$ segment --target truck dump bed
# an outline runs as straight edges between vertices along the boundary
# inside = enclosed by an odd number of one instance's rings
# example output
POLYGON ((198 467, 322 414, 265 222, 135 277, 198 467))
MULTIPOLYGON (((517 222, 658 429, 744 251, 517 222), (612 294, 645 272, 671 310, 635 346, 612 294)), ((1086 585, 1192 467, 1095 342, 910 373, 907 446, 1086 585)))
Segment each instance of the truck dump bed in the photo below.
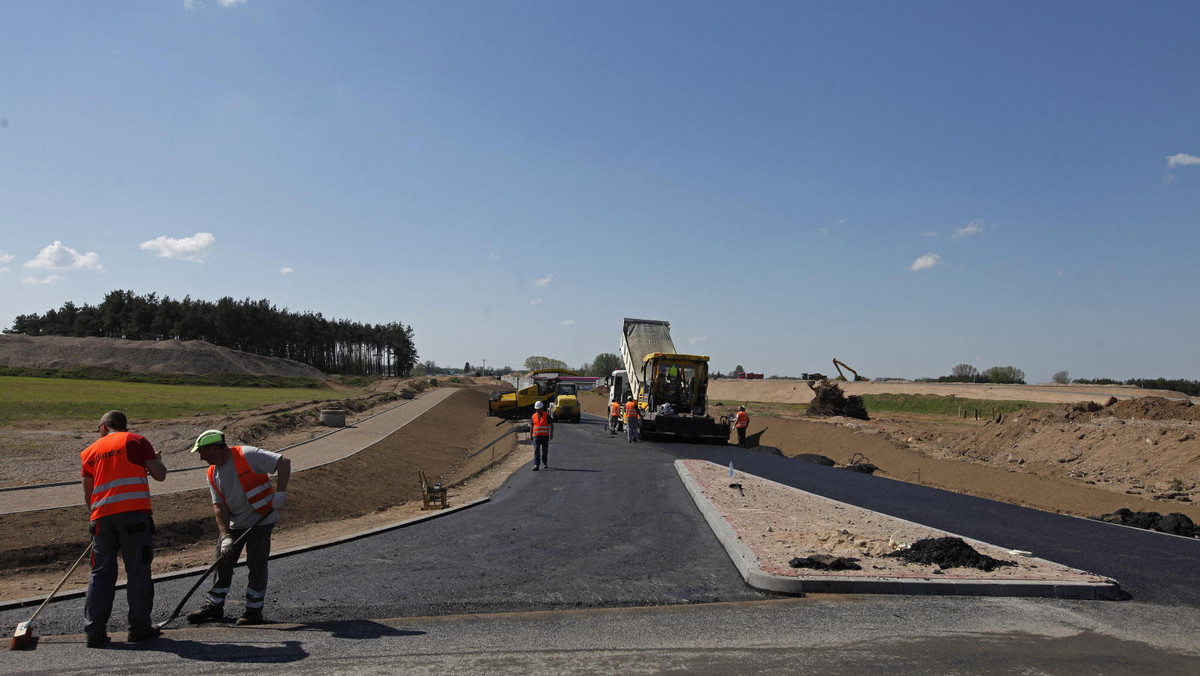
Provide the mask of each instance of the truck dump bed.
POLYGON ((636 368, 645 356, 652 353, 676 353, 675 347, 670 336, 670 322, 658 320, 646 320, 625 318, 623 330, 629 355, 636 368))

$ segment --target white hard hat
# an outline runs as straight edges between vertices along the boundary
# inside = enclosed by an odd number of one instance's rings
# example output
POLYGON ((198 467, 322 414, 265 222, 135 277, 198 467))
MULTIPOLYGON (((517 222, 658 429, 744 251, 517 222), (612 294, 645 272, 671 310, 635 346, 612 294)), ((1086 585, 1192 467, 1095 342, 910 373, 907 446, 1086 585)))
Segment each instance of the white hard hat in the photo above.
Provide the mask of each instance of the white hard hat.
POLYGON ((534 403, 536 404, 534 405, 535 409, 541 409, 544 407, 544 403, 540 400, 534 403))

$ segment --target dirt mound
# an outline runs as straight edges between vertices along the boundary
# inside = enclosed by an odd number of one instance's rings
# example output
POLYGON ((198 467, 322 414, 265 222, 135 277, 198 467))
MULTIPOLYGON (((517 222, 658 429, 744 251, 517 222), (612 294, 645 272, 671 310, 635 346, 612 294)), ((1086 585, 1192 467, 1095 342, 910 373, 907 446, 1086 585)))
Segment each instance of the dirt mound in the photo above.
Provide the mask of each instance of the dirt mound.
POLYGON ((980 553, 959 538, 955 537, 925 538, 914 543, 907 549, 884 554, 889 557, 901 558, 911 563, 930 564, 937 565, 941 571, 953 567, 963 567, 974 568, 985 571, 991 571, 998 567, 1015 566, 1013 562, 1000 560, 980 553))
POLYGON ((826 380, 821 380, 809 385, 813 388, 814 395, 807 408, 806 415, 813 416, 844 416, 867 421, 868 415, 862 397, 855 395, 847 397, 836 383, 826 380))
POLYGON ((324 379, 327 375, 315 368, 293 360, 264 357, 217 346, 204 341, 135 341, 111 338, 80 338, 53 336, 29 336, 13 334, 0 336, 0 367, 61 369, 95 367, 140 373, 168 373, 210 375, 220 374, 298 377, 324 379))
POLYGON ((1103 407, 1090 403, 1062 405, 1038 409, 1026 409, 985 425, 956 439, 943 439, 942 446, 945 454, 1001 467, 1014 471, 1069 478, 1132 494, 1150 493, 1154 498, 1172 498, 1196 488, 1200 449, 1200 408, 1185 401, 1172 401, 1157 397, 1115 402, 1103 407))
POLYGON ((1144 397, 1142 398, 1119 401, 1104 408, 1104 414, 1112 417, 1132 419, 1141 419, 1163 421, 1183 421, 1200 422, 1200 407, 1194 405, 1188 400, 1169 400, 1159 397, 1144 397))

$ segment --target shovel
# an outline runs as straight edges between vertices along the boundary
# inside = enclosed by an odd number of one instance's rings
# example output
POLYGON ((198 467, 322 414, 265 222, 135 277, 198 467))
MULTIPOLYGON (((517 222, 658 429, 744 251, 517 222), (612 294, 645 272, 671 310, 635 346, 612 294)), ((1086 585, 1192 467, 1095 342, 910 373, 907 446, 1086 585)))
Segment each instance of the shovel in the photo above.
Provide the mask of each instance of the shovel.
POLYGON ((90 553, 93 547, 90 542, 79 558, 70 568, 59 583, 34 612, 30 619, 17 625, 15 632, 10 644, 10 650, 23 650, 29 648, 32 644, 34 636, 31 625, 38 615, 60 589, 78 566, 90 553))
MULTIPOLYGON (((204 572, 184 596, 167 619, 155 625, 156 628, 161 629, 170 623, 177 619, 182 609, 192 595, 222 560, 222 556, 218 555, 216 559, 204 572)), ((236 548, 249 534, 253 528, 258 526, 265 517, 274 512, 273 510, 264 514, 260 514, 253 524, 242 533, 235 541, 231 548, 236 548)))

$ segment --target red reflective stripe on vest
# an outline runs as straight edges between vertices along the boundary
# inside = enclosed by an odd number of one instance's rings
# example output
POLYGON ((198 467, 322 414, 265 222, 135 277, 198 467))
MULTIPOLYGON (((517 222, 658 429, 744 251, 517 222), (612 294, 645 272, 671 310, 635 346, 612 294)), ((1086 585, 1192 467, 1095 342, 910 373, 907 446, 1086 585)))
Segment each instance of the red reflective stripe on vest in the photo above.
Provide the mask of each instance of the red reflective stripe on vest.
POLYGON ((145 467, 129 461, 126 446, 128 432, 114 432, 103 437, 81 453, 81 462, 92 467, 93 487, 91 497, 91 520, 124 512, 151 511, 150 493, 145 467))
POLYGON ((550 421, 548 413, 542 411, 533 413, 531 424, 531 436, 549 436, 550 432, 550 421))
MULTIPOLYGON (((240 446, 229 447, 235 464, 239 482, 246 496, 249 506, 260 514, 268 514, 273 508, 273 488, 268 474, 255 473, 244 456, 240 446)), ((209 466, 208 473, 208 480, 214 491, 225 501, 225 496, 217 486, 215 479, 216 466, 209 466)))

